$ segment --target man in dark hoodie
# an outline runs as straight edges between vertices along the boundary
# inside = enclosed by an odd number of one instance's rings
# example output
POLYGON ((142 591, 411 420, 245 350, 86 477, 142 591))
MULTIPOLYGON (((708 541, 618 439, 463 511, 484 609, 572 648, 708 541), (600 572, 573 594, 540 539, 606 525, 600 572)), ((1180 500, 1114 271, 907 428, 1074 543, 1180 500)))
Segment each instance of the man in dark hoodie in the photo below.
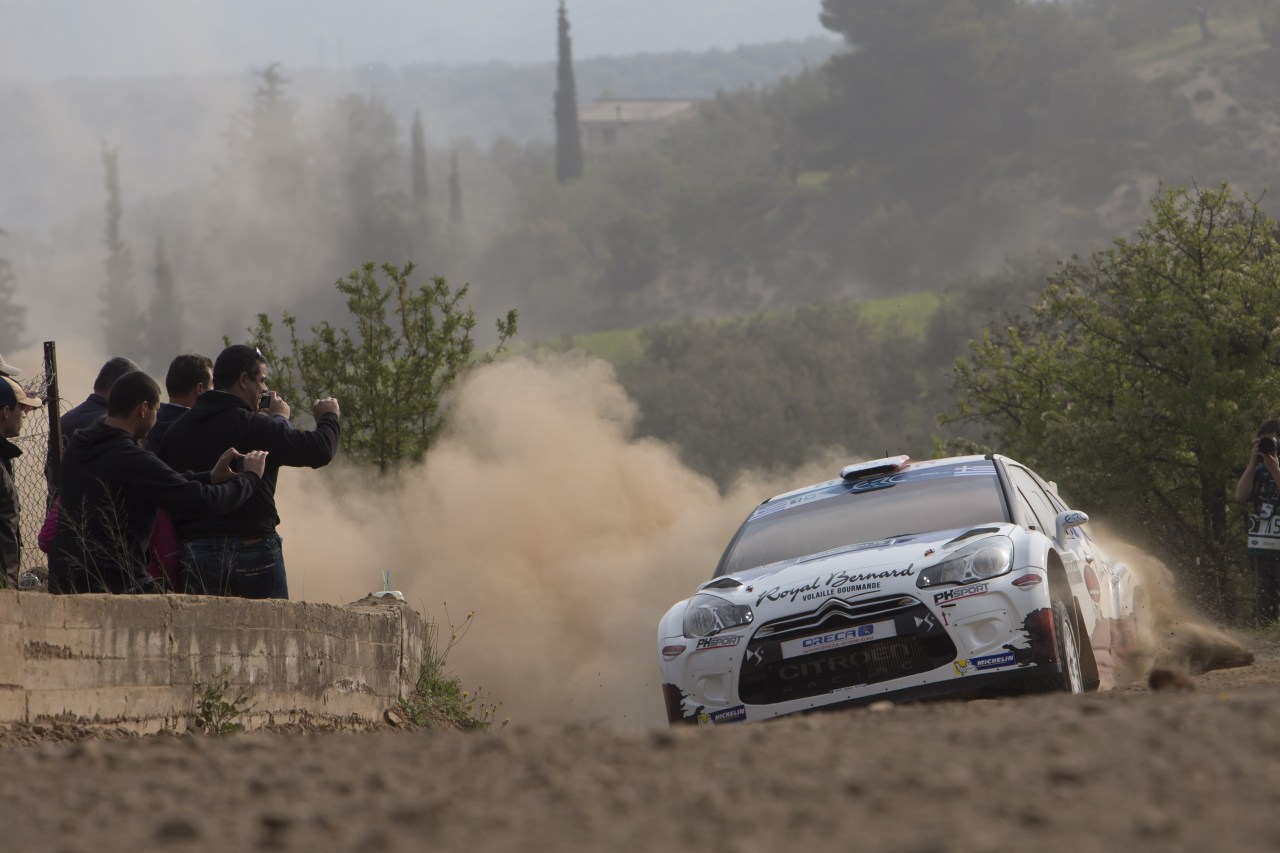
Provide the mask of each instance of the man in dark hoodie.
POLYGON ((50 558, 49 592, 64 594, 92 592, 127 593, 150 589, 146 569, 149 559, 149 543, 158 508, 192 515, 225 513, 245 503, 258 484, 266 465, 265 453, 240 454, 231 448, 222 453, 205 474, 178 473, 138 444, 155 424, 160 395, 159 386, 147 374, 137 371, 122 376, 110 387, 106 419, 75 432, 63 457, 61 472, 61 508, 50 558), (243 474, 232 472, 232 460, 243 458, 243 474))
POLYGON ((190 411, 170 428, 160 448, 161 458, 176 468, 198 470, 208 466, 223 447, 231 446, 240 451, 265 450, 271 453, 260 485, 241 507, 217 518, 187 513, 172 513, 182 547, 186 592, 255 598, 289 598, 281 540, 276 530, 280 521, 273 496, 281 466, 318 468, 328 464, 338 452, 340 434, 338 402, 333 397, 315 401, 311 408, 317 424, 314 430, 293 429, 286 421, 290 411, 286 403, 267 388, 268 365, 260 352, 251 347, 236 344, 221 351, 213 366, 213 390, 201 395, 190 411), (263 395, 269 395, 269 405, 260 412, 263 395))
POLYGON ((138 366, 128 358, 116 356, 110 359, 102 366, 93 386, 93 391, 85 401, 62 414, 60 421, 60 427, 63 449, 67 447, 69 441, 76 430, 90 426, 102 420, 106 416, 108 405, 107 395, 116 380, 127 373, 139 370, 138 366))
POLYGON ((196 354, 184 354, 176 357, 172 360, 165 378, 165 387, 170 401, 160 403, 155 425, 147 435, 144 445, 147 449, 156 452, 169 426, 189 410, 199 396, 212 388, 212 362, 207 356, 196 354))

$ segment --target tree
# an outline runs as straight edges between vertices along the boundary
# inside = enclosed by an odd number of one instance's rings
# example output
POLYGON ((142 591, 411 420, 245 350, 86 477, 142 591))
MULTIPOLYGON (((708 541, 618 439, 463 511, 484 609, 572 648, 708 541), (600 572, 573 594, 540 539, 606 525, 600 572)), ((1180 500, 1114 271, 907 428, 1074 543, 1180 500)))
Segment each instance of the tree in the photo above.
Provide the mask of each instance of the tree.
POLYGON ((329 143, 318 159, 317 173, 332 184, 337 193, 331 207, 342 258, 403 257, 409 254, 410 232, 406 215, 411 203, 404 189, 404 157, 397 120, 384 100, 376 96, 346 95, 334 101, 322 120, 329 143))
POLYGON ((578 116, 575 81, 568 19, 564 0, 560 1, 558 12, 558 51, 557 88, 554 95, 554 113, 556 132, 556 171, 557 181, 562 184, 583 175, 583 156, 578 116))
POLYGON ((445 420, 445 395, 474 364, 490 362, 517 330, 517 312, 513 309, 497 321, 498 341, 495 347, 477 359, 472 334, 475 324, 475 311, 462 305, 468 286, 452 290, 442 277, 415 288, 409 283, 415 265, 380 267, 389 285, 380 285, 374 263, 368 263, 335 284, 344 297, 354 328, 338 328, 326 321, 312 327, 310 339, 299 337, 296 318, 286 312, 281 319, 289 335, 287 352, 275 343, 271 320, 262 313, 251 337, 271 363, 276 391, 295 403, 331 395, 339 398, 344 411, 342 441, 344 453, 376 465, 384 473, 400 462, 419 461, 439 434, 445 420))
POLYGON ((455 223, 461 223, 463 219, 463 204, 457 151, 455 150, 451 153, 450 162, 449 187, 449 200, 450 220, 455 223))
POLYGON ((1280 53, 1280 0, 1262 0, 1259 12, 1259 25, 1272 54, 1280 53))
POLYGON ((1209 22, 1209 16, 1212 9, 1215 4, 1212 2, 1192 2, 1188 4, 1183 4, 1189 6, 1189 11, 1195 15, 1201 34, 1201 44, 1207 43, 1212 40, 1213 36, 1209 22))
MULTIPOLYGON (((8 349, 14 349, 21 345, 25 331, 25 308, 15 301, 16 291, 16 279, 8 258, 0 257, 0 342, 8 349)), ((4 229, 0 229, 0 237, 5 235, 4 229)))
POLYGON ((683 462, 727 486, 746 471, 786 467, 789 471, 813 459, 816 452, 839 446, 849 453, 875 457, 898 451, 917 455, 930 444, 928 436, 908 425, 928 422, 911 353, 918 344, 895 328, 867 319, 858 304, 845 302, 770 313, 731 321, 691 321, 645 329, 643 356, 619 365, 619 380, 641 409, 638 432, 679 446, 683 462))
POLYGON ((1239 514, 1228 514, 1227 501, 1256 425, 1273 416, 1280 387, 1280 230, 1249 197, 1238 197, 1226 186, 1207 190, 1166 189, 1152 200, 1152 216, 1131 240, 1122 239, 1087 261, 1071 260, 1053 276, 1029 319, 988 330, 955 369, 956 408, 943 422, 977 421, 988 428, 991 445, 1032 465, 1131 530, 1142 530, 1171 563, 1180 566, 1204 602, 1223 613, 1230 597, 1224 563, 1244 543, 1239 514))
POLYGON ((138 303, 132 284, 132 264, 130 251, 121 234, 122 205, 119 177, 118 149, 109 149, 104 145, 102 151, 106 197, 106 223, 104 234, 108 255, 104 265, 106 279, 101 294, 104 338, 107 350, 116 355, 136 357, 145 350, 145 326, 140 320, 138 303))
POLYGON ((411 132, 411 165, 413 184, 413 198, 420 210, 425 206, 428 194, 426 152, 423 128, 420 111, 415 111, 411 132))
POLYGON ((1086 0, 1082 4, 1087 12, 1101 20, 1120 46, 1128 46, 1138 41, 1161 35, 1172 28, 1183 26, 1193 17, 1200 29, 1201 45, 1213 39, 1210 16, 1219 0, 1086 0))
POLYGON ((301 159, 299 155, 296 122, 297 105, 285 98, 285 86, 289 81, 281 72, 279 63, 272 63, 260 71, 254 71, 260 82, 255 92, 254 105, 249 121, 249 155, 253 174, 268 197, 294 197, 301 182, 301 159))
POLYGON ((163 236, 156 239, 153 273, 155 286, 148 315, 148 341, 151 367, 158 371, 165 368, 173 357, 181 353, 184 339, 182 313, 172 268, 165 251, 163 236))

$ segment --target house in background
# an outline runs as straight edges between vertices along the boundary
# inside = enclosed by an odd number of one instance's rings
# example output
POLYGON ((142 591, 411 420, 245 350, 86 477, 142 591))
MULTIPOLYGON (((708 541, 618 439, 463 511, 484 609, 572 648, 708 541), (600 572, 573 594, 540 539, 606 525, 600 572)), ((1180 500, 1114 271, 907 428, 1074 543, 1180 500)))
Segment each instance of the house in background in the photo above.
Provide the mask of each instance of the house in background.
POLYGON ((589 160, 602 161, 619 152, 639 150, 650 147, 662 139, 673 124, 693 116, 699 101, 692 99, 660 99, 602 98, 579 107, 579 120, 584 152, 589 160))

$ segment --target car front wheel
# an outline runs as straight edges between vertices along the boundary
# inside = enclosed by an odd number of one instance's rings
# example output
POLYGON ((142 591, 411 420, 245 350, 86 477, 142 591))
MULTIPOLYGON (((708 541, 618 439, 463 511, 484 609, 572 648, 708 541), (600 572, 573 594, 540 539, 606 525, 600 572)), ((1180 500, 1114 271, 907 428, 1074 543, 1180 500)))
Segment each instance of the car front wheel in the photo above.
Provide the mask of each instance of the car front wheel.
POLYGON ((1057 643, 1058 657, 1063 671, 1059 674, 1060 681, 1059 689, 1072 693, 1083 693, 1083 679, 1080 649, 1076 632, 1076 624, 1070 607, 1062 600, 1053 600, 1052 608, 1055 635, 1057 643))
POLYGON ((1047 692, 1083 693, 1084 685, 1080 648, 1071 607, 1064 601, 1055 597, 1051 604, 1051 609, 1057 658, 1061 668, 1060 672, 1043 676, 1043 689, 1047 692))

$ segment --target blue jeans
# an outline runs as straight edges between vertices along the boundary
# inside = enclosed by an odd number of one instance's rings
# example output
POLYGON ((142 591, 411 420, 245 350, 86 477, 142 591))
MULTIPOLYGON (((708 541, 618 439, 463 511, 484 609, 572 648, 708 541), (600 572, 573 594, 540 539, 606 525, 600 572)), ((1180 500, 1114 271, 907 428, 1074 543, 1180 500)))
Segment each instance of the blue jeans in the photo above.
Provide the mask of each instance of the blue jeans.
POLYGON ((259 538, 226 537, 184 540, 181 545, 185 591, 189 594, 203 594, 260 599, 289 599, 281 539, 278 535, 259 538))

